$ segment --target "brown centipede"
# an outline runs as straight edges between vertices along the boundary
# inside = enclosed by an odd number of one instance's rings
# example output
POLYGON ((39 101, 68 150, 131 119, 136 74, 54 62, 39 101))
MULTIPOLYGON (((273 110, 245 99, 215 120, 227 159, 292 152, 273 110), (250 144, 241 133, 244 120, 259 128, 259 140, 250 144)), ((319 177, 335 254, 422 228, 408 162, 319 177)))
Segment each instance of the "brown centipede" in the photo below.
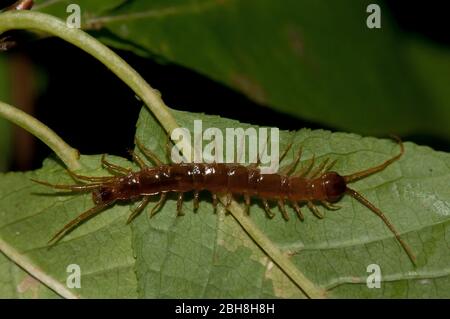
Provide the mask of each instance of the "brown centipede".
MULTIPOLYGON (((49 243, 54 243, 82 222, 117 202, 142 200, 130 215, 127 222, 131 222, 148 204, 152 196, 159 195, 159 200, 150 212, 150 216, 154 215, 167 199, 167 194, 171 192, 178 193, 177 206, 177 214, 182 216, 183 193, 194 192, 193 205, 196 210, 199 204, 199 193, 204 190, 212 192, 213 206, 217 205, 217 194, 227 194, 226 208, 230 204, 233 197, 239 195, 244 197, 245 206, 247 213, 253 196, 259 198, 268 217, 274 217, 274 213, 270 210, 269 201, 276 201, 283 218, 288 220, 289 216, 285 208, 286 200, 291 204, 300 220, 304 219, 299 204, 305 204, 318 219, 324 217, 315 204, 319 203, 329 209, 339 209, 334 204, 346 194, 351 196, 368 208, 380 218, 390 230, 414 264, 415 258, 413 252, 384 214, 358 192, 348 187, 350 183, 381 171, 405 154, 403 143, 397 138, 401 150, 398 154, 379 165, 359 172, 343 176, 331 170, 336 161, 330 162, 328 158, 314 169, 314 156, 309 164, 295 173, 295 169, 301 157, 302 149, 300 148, 294 160, 280 170, 279 174, 261 174, 258 163, 247 166, 235 164, 213 163, 199 163, 163 164, 156 155, 136 140, 136 144, 143 154, 154 163, 155 167, 148 166, 138 155, 131 151, 132 158, 140 167, 140 171, 133 171, 108 162, 103 154, 101 162, 115 176, 97 177, 84 176, 68 171, 72 177, 84 184, 70 185, 51 184, 43 181, 33 180, 38 183, 54 188, 79 192, 92 192, 95 205, 68 223, 50 239, 49 243)), ((291 146, 292 142, 280 157, 280 162, 291 146)))

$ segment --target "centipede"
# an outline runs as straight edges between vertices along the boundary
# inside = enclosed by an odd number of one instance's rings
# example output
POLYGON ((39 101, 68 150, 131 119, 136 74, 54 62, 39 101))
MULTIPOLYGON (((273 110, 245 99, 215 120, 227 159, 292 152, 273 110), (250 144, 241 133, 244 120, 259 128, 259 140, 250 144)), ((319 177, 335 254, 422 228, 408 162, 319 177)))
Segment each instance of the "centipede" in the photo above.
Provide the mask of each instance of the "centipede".
MULTIPOLYGON (((100 163, 113 175, 100 177, 81 175, 68 170, 68 174, 79 183, 70 185, 55 184, 33 179, 34 182, 59 190, 75 192, 92 192, 94 206, 69 222, 50 239, 48 244, 54 244, 81 223, 119 202, 139 202, 131 212, 127 221, 129 223, 144 210, 152 198, 159 196, 158 200, 149 212, 149 216, 153 217, 166 201, 168 194, 175 193, 177 198, 177 216, 184 215, 182 207, 185 193, 193 191, 193 210, 199 209, 199 193, 206 190, 212 194, 212 202, 214 210, 219 202, 218 196, 227 195, 223 204, 227 210, 235 197, 243 198, 245 212, 249 213, 252 199, 260 200, 268 219, 275 216, 269 204, 275 202, 284 219, 290 220, 286 205, 291 206, 299 219, 303 222, 304 218, 301 206, 305 206, 320 220, 325 217, 316 205, 320 204, 329 210, 336 210, 341 207, 336 205, 345 195, 351 196, 380 218, 415 265, 416 258, 410 247, 401 237, 399 233, 382 211, 370 202, 360 193, 348 186, 351 183, 382 171, 391 164, 401 158, 405 151, 402 141, 398 138, 394 137, 400 149, 398 154, 378 165, 349 175, 342 175, 331 169, 337 161, 332 161, 328 158, 315 166, 315 156, 298 170, 295 170, 302 156, 303 148, 299 148, 291 162, 273 174, 263 174, 258 167, 260 160, 247 166, 233 163, 164 163, 150 150, 135 138, 135 144, 144 156, 155 165, 149 166, 136 152, 130 151, 130 155, 139 168, 138 172, 113 164, 103 155, 100 163)), ((280 163, 292 145, 292 142, 280 156, 280 163)))

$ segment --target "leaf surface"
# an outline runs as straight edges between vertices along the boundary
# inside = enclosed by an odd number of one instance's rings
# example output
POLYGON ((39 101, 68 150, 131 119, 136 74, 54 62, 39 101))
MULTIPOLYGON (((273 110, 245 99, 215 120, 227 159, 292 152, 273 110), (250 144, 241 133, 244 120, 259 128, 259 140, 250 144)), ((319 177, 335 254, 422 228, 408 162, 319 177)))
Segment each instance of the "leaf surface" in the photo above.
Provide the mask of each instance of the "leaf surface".
MULTIPOLYGON (((62 293, 76 297, 98 297, 103 298, 132 297, 136 295, 136 279, 133 268, 134 260, 131 248, 131 230, 125 223, 124 217, 127 207, 118 205, 86 223, 71 233, 55 246, 49 247, 47 242, 62 226, 93 205, 90 194, 76 196, 65 193, 58 193, 46 187, 32 182, 30 178, 63 184, 74 184, 59 162, 47 158, 42 169, 33 172, 3 174, 0 178, 0 228, 1 250, 13 250, 20 257, 26 258, 23 266, 34 266, 36 276, 43 274, 48 275, 51 286, 59 285, 62 293), (81 288, 68 288, 66 282, 74 271, 70 271, 70 265, 79 266, 81 273, 81 288)), ((99 170, 99 156, 86 156, 82 158, 82 163, 91 174, 99 170)))
MULTIPOLYGON (((448 186, 450 159, 448 154, 433 151, 429 148, 406 142, 406 153, 402 159, 382 172, 354 183, 353 188, 359 191, 384 212, 411 246, 418 258, 416 269, 380 219, 353 199, 345 196, 339 204, 342 208, 337 211, 329 211, 321 207, 326 217, 322 220, 317 219, 304 207, 305 222, 298 221, 293 210, 288 209, 291 219, 287 223, 278 212, 273 220, 268 219, 258 202, 251 206, 251 217, 257 227, 286 254, 290 261, 318 286, 330 288, 330 297, 393 297, 448 296, 448 290, 444 288, 448 281, 449 265, 448 245, 450 205, 450 192, 448 186), (367 267, 372 264, 380 265, 384 281, 382 289, 367 289, 367 267)), ((140 297, 300 297, 300 291, 284 273, 243 230, 232 216, 228 216, 220 210, 215 215, 207 195, 198 212, 193 214, 192 202, 184 203, 185 216, 177 218, 175 200, 169 201, 153 219, 143 215, 139 217, 140 222, 133 224, 134 242, 140 297)), ((281 132, 281 151, 292 141, 294 145, 282 164, 291 162, 300 145, 304 150, 301 165, 306 165, 314 153, 320 162, 327 157, 338 160, 335 170, 344 175, 376 165, 397 153, 399 148, 392 141, 361 137, 353 134, 333 133, 321 130, 313 131, 305 129, 295 133, 281 132)), ((164 159, 165 134, 146 110, 142 110, 136 135, 164 159)), ((210 127, 222 129, 240 127, 247 129, 249 125, 217 117, 175 111, 178 123, 192 131, 194 120, 203 120, 203 131, 210 127)))

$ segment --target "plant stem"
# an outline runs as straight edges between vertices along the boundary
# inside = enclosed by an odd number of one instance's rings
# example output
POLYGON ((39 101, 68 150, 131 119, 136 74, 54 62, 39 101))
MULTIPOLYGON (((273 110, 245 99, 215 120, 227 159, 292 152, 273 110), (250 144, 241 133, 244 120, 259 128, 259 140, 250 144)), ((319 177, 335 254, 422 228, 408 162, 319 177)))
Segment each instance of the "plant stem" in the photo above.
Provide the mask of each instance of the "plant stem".
POLYGON ((61 296, 67 299, 79 299, 79 296, 71 291, 67 286, 61 283, 56 279, 50 276, 46 273, 41 268, 36 265, 26 256, 11 246, 0 238, 0 251, 4 253, 10 260, 19 266, 35 278, 41 282, 61 296))
POLYGON ((66 165, 69 169, 75 170, 80 167, 78 160, 79 156, 79 152, 66 143, 52 130, 44 124, 28 114, 19 109, 0 101, 0 115, 10 121, 26 130, 38 138, 51 148, 56 154, 66 165))
MULTIPOLYGON (((161 98, 159 92, 155 90, 127 63, 110 49, 85 32, 75 28, 70 28, 61 20, 50 15, 31 11, 9 11, 0 14, 0 33, 13 29, 39 30, 61 38, 70 43, 78 47, 94 57, 101 62, 129 86, 142 100, 159 121, 166 131, 170 132, 178 126, 176 122, 171 115, 170 111, 161 98)), ((70 60, 67 64, 68 74, 70 71, 70 60)))

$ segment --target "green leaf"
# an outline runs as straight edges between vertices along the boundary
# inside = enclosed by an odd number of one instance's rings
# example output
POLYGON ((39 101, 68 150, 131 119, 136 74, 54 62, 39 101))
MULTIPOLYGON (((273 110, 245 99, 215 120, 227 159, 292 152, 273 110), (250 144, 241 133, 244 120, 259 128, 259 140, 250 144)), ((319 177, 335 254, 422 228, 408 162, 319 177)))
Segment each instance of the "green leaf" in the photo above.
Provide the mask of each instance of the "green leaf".
MULTIPOLYGON (((325 211, 326 219, 318 220, 306 208, 306 220, 302 223, 296 218, 292 208, 288 210, 292 220, 285 222, 279 213, 273 220, 269 220, 259 205, 254 203, 251 208, 251 217, 256 227, 262 230, 267 237, 286 254, 287 258, 317 285, 331 289, 330 297, 449 297, 447 285, 449 269, 448 243, 450 206, 450 193, 448 186, 450 159, 448 154, 433 151, 429 148, 406 143, 406 154, 400 161, 378 174, 354 183, 353 187, 382 209, 413 249, 418 258, 418 265, 415 269, 407 256, 378 217, 351 198, 344 197, 339 204, 343 207, 338 211, 325 211), (380 289, 368 289, 366 285, 367 267, 371 264, 378 264, 386 281, 380 289)), ((192 213, 192 202, 184 203, 185 216, 177 217, 173 199, 151 220, 143 213, 133 225, 136 266, 140 297, 300 297, 301 292, 284 273, 241 228, 234 218, 220 211, 214 215, 210 202, 204 200, 197 213, 192 213)), ((293 147, 284 162, 290 162, 300 146, 304 147, 303 166, 315 154, 320 161, 327 157, 338 160, 336 171, 347 174, 362 170, 382 162, 398 152, 398 146, 388 140, 360 137, 356 135, 321 131, 300 130, 295 134, 293 147)), ((147 110, 143 109, 138 124, 137 137, 153 149, 163 159, 165 134, 147 110)), ((175 111, 175 116, 180 126, 192 129, 194 120, 203 120, 203 128, 216 127, 223 130, 228 127, 249 127, 249 125, 217 117, 175 111)), ((281 132, 282 150, 292 139, 292 133, 281 132)))
POLYGON ((448 121, 450 118, 450 109, 448 106, 450 102, 450 93, 448 88, 450 69, 450 51, 444 47, 436 45, 432 45, 419 39, 409 39, 405 44, 407 57, 413 67, 412 71, 417 79, 421 90, 427 93, 429 101, 425 106, 428 113, 439 114, 445 122, 435 125, 441 125, 448 126, 448 121))
MULTIPOLYGON (((43 168, 33 172, 3 174, 0 178, 0 248, 3 252, 7 251, 12 259, 26 269, 32 269, 31 274, 37 278, 43 274, 49 277, 46 283, 60 295, 67 296, 114 298, 136 296, 136 280, 133 269, 134 260, 131 248, 131 230, 125 223, 124 214, 127 210, 127 206, 118 205, 72 232, 59 244, 49 248, 47 242, 62 226, 92 205, 91 195, 72 196, 55 192, 50 189, 32 182, 30 178, 58 183, 73 183, 59 162, 49 159, 44 162, 43 168), (71 289, 66 286, 66 281, 71 273, 67 270, 69 265, 79 265, 81 272, 81 289, 71 289)), ((99 170, 99 156, 84 156, 81 163, 91 174, 95 173, 106 174, 99 170)))
MULTIPOLYGON (((388 9, 381 2, 382 28, 378 30, 366 28, 367 7, 372 1, 359 1, 357 6, 352 0, 342 1, 255 0, 249 1, 228 0, 224 1, 201 0, 153 1, 136 0, 125 3, 116 2, 117 6, 109 5, 110 10, 94 10, 85 2, 80 1, 85 29, 94 30, 98 39, 117 48, 127 49, 144 56, 178 64, 194 70, 241 92, 260 104, 288 114, 343 130, 373 135, 394 132, 398 134, 428 134, 450 139, 447 111, 449 99, 437 100, 430 97, 434 89, 420 83, 425 82, 433 83, 441 79, 439 86, 449 82, 449 73, 435 72, 433 68, 416 73, 416 61, 409 59, 408 41, 391 20, 388 9)), ((36 8, 64 18, 68 15, 60 8, 74 1, 57 1, 54 6, 49 0, 36 1, 49 4, 45 7, 36 8)), ((106 5, 109 1, 94 1, 106 5)), ((443 50, 448 60, 449 50, 443 50)))
POLYGON ((38 281, 12 262, 4 255, 0 253, 0 294, 1 298, 52 298, 57 298, 58 295, 38 281))
MULTIPOLYGON (((171 197, 153 219, 148 217, 152 204, 130 226, 125 224, 131 206, 118 204, 79 226, 49 250, 46 243, 63 225, 93 205, 91 196, 62 193, 31 182, 31 178, 66 184, 74 183, 57 161, 48 158, 41 170, 25 173, 9 173, 0 176, 0 249, 14 252, 64 288, 68 274, 66 270, 69 263, 81 266, 81 288, 68 291, 81 297, 210 297, 273 297, 300 298, 305 296, 296 284, 298 278, 288 277, 279 259, 271 259, 261 247, 261 238, 251 238, 232 215, 226 213, 221 205, 214 214, 209 195, 203 193, 199 211, 193 213, 191 195, 186 195, 183 217, 177 217, 175 197, 171 197)), ((353 188, 360 192, 382 210, 398 230, 417 256, 417 268, 413 265, 392 235, 380 219, 353 199, 346 196, 338 203, 342 208, 336 212, 319 207, 326 217, 320 221, 305 208, 301 208, 306 218, 304 222, 299 221, 289 207, 290 221, 285 221, 275 206, 276 218, 268 219, 260 205, 254 200, 250 211, 251 227, 260 230, 271 243, 283 252, 281 259, 304 274, 319 288, 328 288, 327 297, 450 297, 448 239, 449 234, 450 194, 448 187, 450 155, 406 142, 406 153, 400 160, 381 172, 352 184, 353 188), (380 265, 382 276, 381 289, 366 287, 367 267, 372 264, 380 265)), ((300 146, 304 148, 300 165, 306 165, 314 153, 319 162, 328 157, 338 160, 334 170, 344 175, 376 165, 398 152, 398 146, 391 141, 320 130, 313 131, 304 129, 297 132, 281 132, 281 151, 293 140, 293 146, 281 165, 289 163, 300 146)), ((164 160, 166 134, 144 107, 138 120, 136 136, 164 160)), ((249 127, 249 125, 214 116, 173 111, 180 126, 191 129, 195 120, 203 119, 203 128, 249 127)), ((82 174, 100 176, 107 174, 100 167, 100 156, 82 156, 82 174)), ((125 159, 108 156, 109 161, 127 167, 135 167, 125 159)))

